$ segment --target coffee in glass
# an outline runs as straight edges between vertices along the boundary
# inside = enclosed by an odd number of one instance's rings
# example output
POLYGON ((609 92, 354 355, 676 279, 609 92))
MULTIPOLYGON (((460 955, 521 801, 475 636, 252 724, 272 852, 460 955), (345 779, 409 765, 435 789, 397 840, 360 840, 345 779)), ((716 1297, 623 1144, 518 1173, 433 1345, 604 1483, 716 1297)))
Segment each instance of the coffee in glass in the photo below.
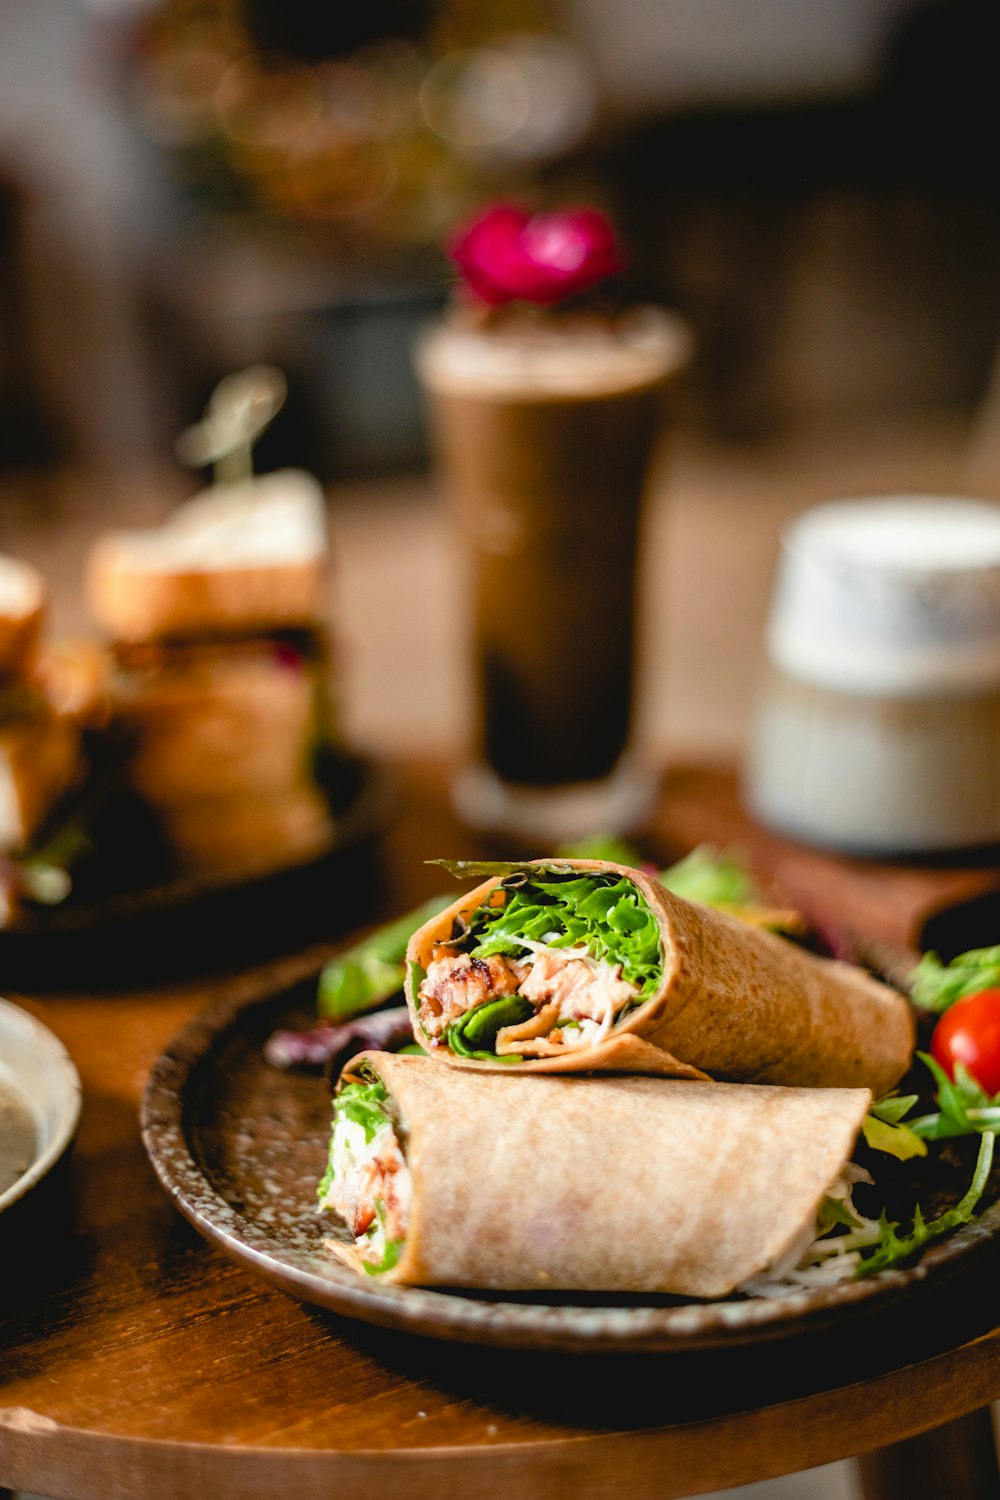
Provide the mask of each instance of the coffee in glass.
POLYGON ((683 321, 657 308, 638 307, 616 315, 506 309, 478 319, 457 312, 426 333, 417 350, 417 368, 428 402, 437 454, 459 526, 470 602, 476 728, 472 757, 455 786, 459 810, 474 824, 537 837, 570 838, 594 831, 624 831, 642 818, 652 787, 630 757, 635 685, 637 580, 643 496, 662 419, 664 389, 688 357, 689 337, 683 321))

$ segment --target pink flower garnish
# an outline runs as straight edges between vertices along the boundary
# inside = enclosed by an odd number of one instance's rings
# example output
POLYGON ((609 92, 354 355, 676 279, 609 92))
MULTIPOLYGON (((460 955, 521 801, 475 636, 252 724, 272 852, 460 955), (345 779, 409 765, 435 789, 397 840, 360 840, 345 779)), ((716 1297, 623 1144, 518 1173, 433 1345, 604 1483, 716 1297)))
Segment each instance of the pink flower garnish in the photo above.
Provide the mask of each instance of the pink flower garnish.
POLYGON ((625 262, 609 220, 596 209, 578 209, 532 216, 514 205, 502 204, 492 207, 458 231, 447 249, 473 292, 485 303, 495 306, 518 300, 549 306, 590 287, 623 270, 625 262))

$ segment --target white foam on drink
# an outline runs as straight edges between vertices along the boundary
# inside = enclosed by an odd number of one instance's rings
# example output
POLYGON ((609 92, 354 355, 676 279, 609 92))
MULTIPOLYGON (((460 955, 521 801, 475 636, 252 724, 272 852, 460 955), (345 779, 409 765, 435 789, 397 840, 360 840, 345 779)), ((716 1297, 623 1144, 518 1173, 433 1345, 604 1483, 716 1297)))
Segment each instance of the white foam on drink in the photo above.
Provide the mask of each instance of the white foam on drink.
POLYGON ((433 388, 454 395, 528 399, 596 396, 646 387, 666 378, 686 362, 690 351, 690 336, 682 321, 659 309, 642 307, 606 325, 589 320, 544 315, 494 327, 470 328, 446 321, 428 332, 417 347, 417 364, 424 381, 433 388))

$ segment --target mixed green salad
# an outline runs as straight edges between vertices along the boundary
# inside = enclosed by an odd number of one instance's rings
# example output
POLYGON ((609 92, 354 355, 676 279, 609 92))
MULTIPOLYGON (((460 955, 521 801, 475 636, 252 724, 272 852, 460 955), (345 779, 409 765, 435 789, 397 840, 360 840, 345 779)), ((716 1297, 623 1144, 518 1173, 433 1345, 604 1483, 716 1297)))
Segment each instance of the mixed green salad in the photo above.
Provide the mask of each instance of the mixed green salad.
MULTIPOLYGON (((833 1221, 843 1226, 839 1235, 825 1240, 834 1254, 857 1253, 856 1275, 865 1275, 907 1261, 928 1242, 977 1217, 993 1164, 995 1134, 1000 1128, 1000 946, 965 951, 946 963, 934 952, 925 953, 910 976, 910 992, 913 1005, 934 1021, 929 1050, 918 1050, 915 1063, 929 1083, 923 1093, 894 1094, 874 1104, 864 1123, 863 1132, 867 1146, 904 1160, 928 1154, 927 1142, 953 1142, 979 1136, 979 1147, 969 1187, 957 1204, 926 1220, 919 1205, 913 1210, 911 1231, 901 1234, 883 1211, 877 1220, 864 1219, 852 1208, 832 1213, 833 1221)), ((819 1260, 824 1254, 822 1238, 814 1246, 819 1260)))

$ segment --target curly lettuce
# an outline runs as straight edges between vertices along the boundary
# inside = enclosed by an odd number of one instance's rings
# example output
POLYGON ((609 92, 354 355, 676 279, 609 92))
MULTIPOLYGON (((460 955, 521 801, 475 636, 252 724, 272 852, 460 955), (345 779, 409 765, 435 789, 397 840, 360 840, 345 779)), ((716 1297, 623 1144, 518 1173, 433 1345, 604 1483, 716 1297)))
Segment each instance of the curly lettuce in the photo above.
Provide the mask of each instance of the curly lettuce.
POLYGON ((470 918, 467 952, 480 959, 495 955, 522 957, 534 944, 556 950, 585 950, 592 958, 619 968, 623 978, 636 987, 640 1000, 652 994, 662 978, 663 959, 658 920, 632 880, 616 874, 563 872, 541 868, 522 867, 502 881, 503 904, 493 904, 493 894, 470 918))

